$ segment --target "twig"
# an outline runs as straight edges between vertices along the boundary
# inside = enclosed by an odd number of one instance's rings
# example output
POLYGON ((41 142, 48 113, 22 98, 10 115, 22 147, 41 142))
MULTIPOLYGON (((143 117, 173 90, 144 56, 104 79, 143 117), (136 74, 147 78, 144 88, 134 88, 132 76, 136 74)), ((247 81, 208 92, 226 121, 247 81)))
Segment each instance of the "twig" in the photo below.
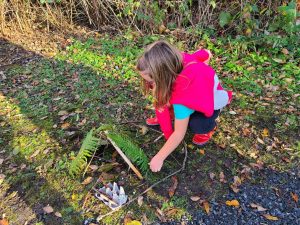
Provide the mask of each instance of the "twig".
POLYGON ((151 190, 151 189, 159 184, 164 181, 178 173, 184 170, 185 168, 187 157, 187 146, 185 142, 182 144, 184 145, 185 157, 183 161, 182 167, 178 170, 170 174, 166 177, 159 181, 153 184, 148 188, 136 197, 124 204, 116 208, 112 211, 108 213, 101 216, 98 216, 97 220, 98 222, 107 216, 112 214, 122 208, 130 204, 138 199, 138 198, 146 193, 151 190))
POLYGON ((153 142, 154 143, 155 143, 163 137, 165 136, 162 134, 156 138, 153 142))
MULTIPOLYGON (((114 147, 124 160, 134 172, 138 177, 138 178, 142 180, 143 178, 142 174, 140 172, 131 162, 128 158, 118 146, 111 138, 107 136, 107 138, 111 143, 114 147)), ((106 134, 109 132, 105 131, 106 134)))
POLYGON ((94 157, 96 152, 98 149, 96 149, 93 154, 93 155, 85 169, 83 173, 83 178, 85 174, 87 172, 88 168, 90 165, 94 157))

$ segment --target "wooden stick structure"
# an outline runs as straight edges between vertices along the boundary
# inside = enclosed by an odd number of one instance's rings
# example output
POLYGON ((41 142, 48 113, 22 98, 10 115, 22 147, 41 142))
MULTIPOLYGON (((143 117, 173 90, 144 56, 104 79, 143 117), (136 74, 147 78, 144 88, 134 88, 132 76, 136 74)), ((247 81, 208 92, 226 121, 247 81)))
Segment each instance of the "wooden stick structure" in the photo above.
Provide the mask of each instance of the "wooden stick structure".
MULTIPOLYGON (((109 140, 116 150, 121 156, 124 160, 134 172, 138 177, 138 178, 142 180, 143 178, 143 177, 139 170, 134 166, 130 160, 123 152, 113 140, 107 136, 108 141, 109 140)), ((105 133, 107 133, 106 131, 105 133)))

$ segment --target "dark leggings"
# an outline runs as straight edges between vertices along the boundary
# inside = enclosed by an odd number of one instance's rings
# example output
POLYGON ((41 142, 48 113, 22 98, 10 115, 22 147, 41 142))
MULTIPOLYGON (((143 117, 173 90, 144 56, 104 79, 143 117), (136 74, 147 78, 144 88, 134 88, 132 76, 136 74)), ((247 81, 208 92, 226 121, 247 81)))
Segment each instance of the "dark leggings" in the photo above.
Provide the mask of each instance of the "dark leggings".
POLYGON ((220 113, 220 110, 215 110, 213 115, 210 117, 206 117, 203 113, 195 111, 193 114, 191 114, 189 122, 189 127, 193 133, 198 134, 205 134, 209 132, 215 128, 216 126, 216 120, 220 113))

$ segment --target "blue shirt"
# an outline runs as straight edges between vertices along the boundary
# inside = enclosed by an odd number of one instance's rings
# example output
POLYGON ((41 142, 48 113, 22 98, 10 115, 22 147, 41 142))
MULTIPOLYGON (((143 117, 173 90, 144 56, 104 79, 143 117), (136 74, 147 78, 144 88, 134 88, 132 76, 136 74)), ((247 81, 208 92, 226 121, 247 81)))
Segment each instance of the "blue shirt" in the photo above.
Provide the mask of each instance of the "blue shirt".
POLYGON ((184 119, 188 117, 193 113, 196 111, 194 110, 193 110, 183 105, 179 104, 173 104, 175 119, 184 119))

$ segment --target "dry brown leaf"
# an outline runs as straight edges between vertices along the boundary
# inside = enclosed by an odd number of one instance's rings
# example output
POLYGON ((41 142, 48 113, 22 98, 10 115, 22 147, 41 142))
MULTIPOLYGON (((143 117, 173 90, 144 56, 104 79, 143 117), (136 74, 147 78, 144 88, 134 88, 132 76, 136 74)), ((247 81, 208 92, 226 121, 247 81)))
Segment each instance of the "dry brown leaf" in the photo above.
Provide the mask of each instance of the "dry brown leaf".
POLYGON ((239 207, 238 206, 240 205, 238 201, 239 200, 233 200, 229 201, 230 200, 226 201, 226 205, 231 206, 239 207))
POLYGON ((147 126, 141 126, 141 131, 140 131, 142 135, 146 135, 149 130, 147 126))
POLYGON ((261 144, 265 144, 265 142, 259 138, 257 138, 257 141, 261 144))
POLYGON ((68 114, 68 112, 66 111, 59 111, 58 114, 58 116, 62 116, 68 114))
POLYGON ((230 186, 233 191, 233 192, 237 193, 241 190, 236 187, 238 186, 231 185, 230 186))
POLYGON ((244 136, 249 136, 251 133, 251 131, 247 128, 243 128, 242 131, 244 136))
POLYGON ((234 176, 234 181, 233 185, 238 186, 240 186, 242 183, 241 179, 237 176, 234 176))
POLYGON ((177 214, 180 209, 176 208, 173 208, 165 212, 165 215, 168 217, 172 216, 177 214))
POLYGON ((5 218, 4 218, 0 220, 0 225, 9 225, 9 223, 7 219, 5 218))
POLYGON ((250 163, 250 166, 254 168, 261 169, 259 170, 263 169, 264 164, 262 164, 264 163, 258 160, 257 163, 250 163))
POLYGON ((97 170, 98 168, 98 166, 96 165, 90 165, 89 167, 93 172, 97 170))
POLYGON ((66 122, 67 123, 63 123, 61 126, 62 129, 66 129, 70 127, 70 123, 66 122))
POLYGON ((59 212, 55 212, 55 216, 59 217, 60 219, 62 216, 63 215, 59 212))
POLYGON ((141 207, 143 203, 143 196, 139 196, 137 200, 139 206, 141 207))
POLYGON ((164 214, 163 211, 158 208, 156 208, 156 212, 155 213, 160 220, 162 222, 166 222, 166 219, 164 214))
POLYGON ((283 48, 282 51, 283 54, 288 55, 289 53, 289 51, 285 48, 283 48))
POLYGON ((190 199, 195 202, 200 200, 200 197, 198 196, 191 196, 190 199))
POLYGON ((99 178, 101 182, 102 180, 102 182, 105 181, 110 181, 115 179, 115 175, 104 172, 102 172, 99 178))
POLYGON ((210 207, 209 202, 205 201, 203 202, 203 206, 205 210, 208 215, 210 214, 210 207))
POLYGON ((43 211, 48 214, 52 213, 54 211, 52 207, 48 204, 47 206, 43 208, 43 211))
POLYGON ((212 181, 215 177, 215 173, 210 172, 209 175, 209 176, 212 181))
POLYGON ((80 184, 86 185, 92 182, 93 178, 94 177, 88 177, 80 184))
POLYGON ((172 197, 174 195, 178 185, 178 178, 175 176, 173 176, 172 179, 173 183, 171 187, 170 187, 168 191, 169 195, 169 197, 172 197))
POLYGON ((291 196, 296 203, 298 203, 299 199, 298 195, 295 193, 291 192, 291 196))
POLYGON ((225 176, 223 172, 220 172, 219 179, 220 177, 220 182, 225 183, 226 183, 225 176))
POLYGON ((204 149, 200 149, 199 152, 200 154, 204 155, 205 154, 205 150, 204 149))
POLYGON ((279 218, 275 216, 273 216, 269 214, 265 214, 263 215, 266 219, 270 220, 275 221, 279 220, 279 218))
POLYGON ((250 203, 250 205, 252 208, 256 208, 258 210, 256 211, 263 212, 261 211, 266 211, 267 209, 262 207, 262 206, 259 205, 254 203, 250 203))

